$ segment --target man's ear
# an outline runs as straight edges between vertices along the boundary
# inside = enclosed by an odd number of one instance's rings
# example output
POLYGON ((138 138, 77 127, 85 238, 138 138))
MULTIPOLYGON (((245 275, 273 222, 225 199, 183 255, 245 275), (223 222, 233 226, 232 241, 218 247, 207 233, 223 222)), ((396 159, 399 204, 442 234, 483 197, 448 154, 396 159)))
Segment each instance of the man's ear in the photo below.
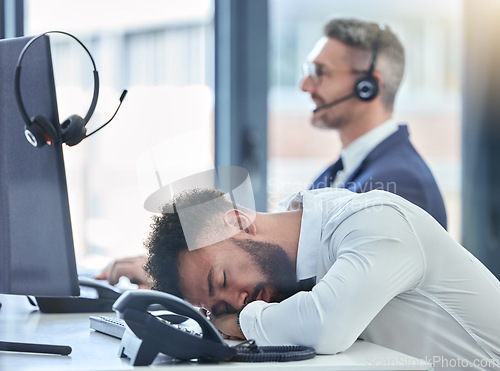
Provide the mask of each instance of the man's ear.
POLYGON ((225 224, 238 229, 250 234, 255 235, 256 233, 256 227, 252 219, 248 215, 241 211, 236 209, 233 209, 226 212, 224 216, 225 224))
POLYGON ((375 70, 374 72, 373 70, 372 76, 377 82, 379 89, 379 94, 381 93, 381 89, 383 84, 384 83, 382 74, 375 70))

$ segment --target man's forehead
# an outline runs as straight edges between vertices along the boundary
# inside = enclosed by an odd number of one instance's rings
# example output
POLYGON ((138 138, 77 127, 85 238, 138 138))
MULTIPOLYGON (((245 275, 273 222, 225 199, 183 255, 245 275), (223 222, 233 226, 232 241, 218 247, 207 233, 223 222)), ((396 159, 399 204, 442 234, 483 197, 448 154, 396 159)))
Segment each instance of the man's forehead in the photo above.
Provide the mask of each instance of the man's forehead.
POLYGON ((209 271, 216 263, 216 258, 222 256, 226 253, 232 253, 230 243, 229 241, 222 241, 216 244, 200 248, 196 250, 189 251, 189 250, 182 251, 179 255, 179 265, 180 285, 186 287, 199 287, 200 284, 206 282, 209 271))
POLYGON ((179 264, 180 270, 185 271, 199 271, 206 266, 210 265, 213 258, 213 254, 211 254, 212 246, 208 246, 196 250, 188 251, 190 250, 182 251, 179 255, 179 264))
POLYGON ((193 251, 184 251, 179 256, 179 285, 184 299, 196 305, 199 305, 198 301, 208 292, 207 277, 209 271, 212 266, 212 257, 206 247, 193 251))
POLYGON ((235 261, 236 257, 234 253, 237 246, 231 239, 229 239, 193 251, 185 250, 179 254, 179 283, 182 295, 187 300, 192 303, 197 302, 202 298, 208 296, 209 290, 208 279, 210 270, 219 265, 221 261, 231 262, 235 261))

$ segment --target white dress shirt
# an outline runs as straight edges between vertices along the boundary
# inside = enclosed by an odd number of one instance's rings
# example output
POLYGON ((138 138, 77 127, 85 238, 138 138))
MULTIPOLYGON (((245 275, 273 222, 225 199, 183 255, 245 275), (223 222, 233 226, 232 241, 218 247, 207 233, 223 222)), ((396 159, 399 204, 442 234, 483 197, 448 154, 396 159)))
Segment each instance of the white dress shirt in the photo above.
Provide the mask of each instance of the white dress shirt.
POLYGON ((376 127, 358 138, 341 151, 340 156, 342 160, 343 170, 338 171, 334 181, 334 187, 345 188, 344 184, 352 173, 357 169, 372 150, 376 148, 379 144, 391 135, 398 131, 399 125, 395 120, 391 118, 382 124, 376 127))
POLYGON ((295 344, 313 346, 319 354, 332 354, 346 350, 359 338, 432 362, 436 370, 456 369, 458 365, 466 369, 494 369, 500 367, 500 283, 477 259, 458 243, 426 212, 400 197, 384 191, 374 191, 358 194, 342 189, 327 188, 311 191, 304 191, 291 196, 279 205, 282 211, 303 208, 297 260, 297 280, 316 276, 317 283, 311 292, 300 292, 279 303, 252 302, 243 309, 240 315, 240 325, 246 338, 255 339, 258 345, 295 344))

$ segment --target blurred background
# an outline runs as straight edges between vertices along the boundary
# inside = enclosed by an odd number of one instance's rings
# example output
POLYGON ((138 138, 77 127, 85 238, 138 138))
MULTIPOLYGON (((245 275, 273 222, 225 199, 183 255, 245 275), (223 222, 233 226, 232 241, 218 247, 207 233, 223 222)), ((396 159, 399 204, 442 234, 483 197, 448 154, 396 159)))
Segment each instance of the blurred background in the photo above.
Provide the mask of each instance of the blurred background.
MULTIPOLYGON (((142 206, 152 186, 140 173, 140 160, 155 147, 179 149, 155 156, 156 165, 173 180, 186 169, 233 163, 249 168, 260 211, 270 210, 283 197, 304 188, 329 164, 336 159, 340 150, 340 142, 335 132, 313 128, 310 123, 312 100, 299 90, 301 66, 315 42, 321 37, 323 24, 334 16, 356 17, 388 25, 400 38, 406 49, 407 68, 395 105, 395 119, 408 124, 412 141, 432 170, 442 191, 448 215, 448 229, 456 240, 464 241, 463 194, 463 106, 465 25, 467 10, 481 5, 463 0, 423 0, 416 2, 381 0, 241 0, 145 0, 140 2, 129 0, 25 0, 21 9, 25 36, 56 29, 72 33, 83 41, 95 58, 101 81, 101 93, 96 112, 88 126, 90 132, 112 116, 122 89, 130 91, 115 120, 98 134, 75 147, 64 147, 77 264, 81 267, 102 267, 112 258, 142 253, 151 215, 142 206)), ((84 114, 91 100, 92 88, 92 68, 87 56, 72 39, 54 34, 51 38, 60 120, 74 113, 84 114)), ((11 1, 3 0, 7 11, 11 1)))

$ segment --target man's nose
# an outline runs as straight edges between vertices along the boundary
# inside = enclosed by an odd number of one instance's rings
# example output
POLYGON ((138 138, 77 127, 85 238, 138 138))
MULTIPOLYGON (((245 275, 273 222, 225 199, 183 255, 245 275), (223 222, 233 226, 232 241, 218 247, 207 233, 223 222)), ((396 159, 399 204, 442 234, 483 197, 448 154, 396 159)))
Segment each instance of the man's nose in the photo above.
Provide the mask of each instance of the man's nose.
POLYGON ((242 290, 240 291, 236 291, 232 293, 231 292, 227 292, 225 296, 225 301, 229 304, 236 310, 237 310, 247 303, 249 296, 248 292, 242 290))
POLYGON ((311 93, 314 88, 314 85, 311 77, 309 76, 305 76, 302 80, 300 87, 300 88, 302 91, 311 93))

